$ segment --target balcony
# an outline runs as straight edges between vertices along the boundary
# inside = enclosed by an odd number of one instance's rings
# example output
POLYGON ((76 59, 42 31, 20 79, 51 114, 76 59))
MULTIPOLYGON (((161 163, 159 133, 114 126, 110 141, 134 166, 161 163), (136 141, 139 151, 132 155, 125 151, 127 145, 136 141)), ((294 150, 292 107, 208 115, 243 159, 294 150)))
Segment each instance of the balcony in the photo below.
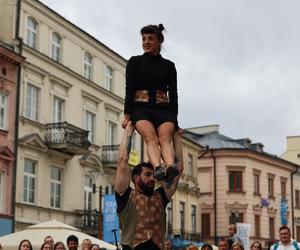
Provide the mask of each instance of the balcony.
POLYGON ((89 131, 84 130, 66 122, 59 123, 53 123, 45 125, 45 139, 46 143, 49 148, 64 152, 65 153, 73 155, 81 155, 89 153, 88 149, 91 144, 88 140, 88 135, 89 131))
POLYGON ((75 222, 75 226, 79 228, 84 232, 90 235, 97 235, 98 233, 98 219, 99 211, 97 210, 76 210, 76 212, 78 215, 78 216, 75 222))
POLYGON ((102 160, 103 164, 110 166, 116 166, 116 165, 118 158, 119 145, 103 145, 102 148, 102 160))

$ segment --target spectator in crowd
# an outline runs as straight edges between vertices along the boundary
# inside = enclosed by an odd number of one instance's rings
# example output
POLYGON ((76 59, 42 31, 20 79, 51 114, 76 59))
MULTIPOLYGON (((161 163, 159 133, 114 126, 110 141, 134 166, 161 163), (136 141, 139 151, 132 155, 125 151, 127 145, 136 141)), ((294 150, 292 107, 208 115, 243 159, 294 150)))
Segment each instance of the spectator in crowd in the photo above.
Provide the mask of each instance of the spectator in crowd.
POLYGON ((51 243, 47 242, 45 243, 43 243, 40 249, 41 250, 52 250, 53 249, 53 245, 51 243))
POLYGON ((213 250, 212 245, 206 243, 202 245, 201 250, 213 250))
POLYGON ((230 248, 229 249, 229 244, 227 240, 222 238, 222 239, 219 240, 218 245, 218 249, 221 250, 229 250, 230 248))
POLYGON ((258 241, 254 241, 251 245, 250 250, 262 250, 262 246, 260 242, 258 241))
POLYGON ((19 245, 18 250, 33 250, 32 246, 30 241, 26 239, 25 239, 21 241, 19 245))
POLYGON ((97 244, 91 244, 90 249, 88 250, 100 250, 101 249, 99 245, 97 244))
POLYGON ((78 238, 74 235, 70 235, 67 239, 67 246, 69 250, 78 250, 78 238))
POLYGON ((84 239, 82 242, 82 250, 89 250, 92 243, 90 239, 84 239))
POLYGON ((3 250, 1 243, 0 244, 0 250, 3 250))
POLYGON ((238 241, 237 241, 233 243, 231 249, 234 250, 244 250, 244 248, 242 242, 238 241))
POLYGON ((63 242, 56 242, 54 245, 54 246, 53 250, 66 250, 65 246, 63 242))
POLYGON ((239 243, 243 244, 240 238, 238 237, 237 232, 237 228, 235 224, 230 224, 227 229, 228 229, 228 234, 229 236, 228 241, 230 250, 232 248, 232 244, 236 242, 241 242, 239 243))
POLYGON ((171 246, 171 241, 168 239, 167 238, 164 242, 164 250, 171 250, 172 249, 171 246))
POLYGON ((273 247, 272 245, 271 250, 299 250, 300 248, 300 244, 296 241, 291 238, 291 234, 290 229, 286 226, 281 226, 279 230, 279 237, 280 241, 277 243, 273 244, 273 247))
POLYGON ((44 243, 48 243, 52 244, 53 247, 54 243, 54 240, 52 236, 49 235, 44 238, 44 243))
POLYGON ((185 249, 188 250, 199 250, 197 249, 199 248, 194 245, 190 245, 185 249))

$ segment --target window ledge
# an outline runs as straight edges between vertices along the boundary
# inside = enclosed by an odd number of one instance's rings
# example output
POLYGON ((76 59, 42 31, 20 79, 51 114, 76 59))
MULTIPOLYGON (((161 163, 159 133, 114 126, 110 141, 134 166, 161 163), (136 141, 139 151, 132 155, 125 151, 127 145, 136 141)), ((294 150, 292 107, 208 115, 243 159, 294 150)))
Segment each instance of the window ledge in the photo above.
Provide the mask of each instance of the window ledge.
POLYGON ((227 190, 227 193, 231 193, 242 194, 246 194, 246 191, 237 191, 227 190))
POLYGON ((261 197, 261 194, 259 193, 253 193, 254 197, 255 196, 261 197))
POLYGON ((6 135, 10 132, 4 129, 0 128, 0 134, 7 136, 6 135))
POLYGON ((268 198, 274 200, 275 200, 275 196, 270 196, 269 194, 268 198))
POLYGON ((20 118, 19 118, 22 123, 25 124, 25 123, 29 123, 40 129, 40 131, 44 130, 45 127, 44 124, 43 124, 38 121, 32 120, 24 116, 20 116, 20 118))

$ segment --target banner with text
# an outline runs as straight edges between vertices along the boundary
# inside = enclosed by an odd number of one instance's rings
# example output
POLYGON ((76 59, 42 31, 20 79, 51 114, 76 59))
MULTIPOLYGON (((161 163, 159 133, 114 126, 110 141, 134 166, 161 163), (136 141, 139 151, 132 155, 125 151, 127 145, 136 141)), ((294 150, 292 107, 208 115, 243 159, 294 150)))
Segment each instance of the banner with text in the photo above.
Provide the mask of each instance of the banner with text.
POLYGON ((250 232, 251 224, 242 223, 238 223, 236 224, 237 228, 237 232, 238 236, 241 240, 243 242, 244 248, 246 250, 250 249, 250 232))
POLYGON ((118 243, 120 240, 120 231, 119 222, 117 214, 117 206, 116 202, 115 197, 114 195, 106 195, 104 196, 103 217, 103 240, 110 243, 115 243, 114 230, 116 230, 116 235, 118 243))

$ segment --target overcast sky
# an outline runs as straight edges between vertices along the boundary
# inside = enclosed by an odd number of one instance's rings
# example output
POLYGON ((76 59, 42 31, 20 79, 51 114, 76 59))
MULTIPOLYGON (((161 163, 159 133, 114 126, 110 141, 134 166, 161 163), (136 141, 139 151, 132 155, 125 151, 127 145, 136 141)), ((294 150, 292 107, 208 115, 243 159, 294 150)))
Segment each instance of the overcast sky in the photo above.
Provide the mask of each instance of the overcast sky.
POLYGON ((213 124, 219 124, 221 133, 235 139, 248 137, 254 142, 260 142, 264 144, 267 152, 280 155, 286 150, 286 136, 300 135, 300 1, 296 0, 283 1, 279 0, 153 0, 149 1, 137 0, 41 0, 46 4, 73 23, 86 31, 106 45, 127 59, 131 56, 143 53, 139 33, 141 27, 148 24, 156 24, 163 23, 166 29, 164 47, 162 51, 162 56, 175 62, 178 75, 179 107, 179 123, 182 128, 201 126, 213 124))

